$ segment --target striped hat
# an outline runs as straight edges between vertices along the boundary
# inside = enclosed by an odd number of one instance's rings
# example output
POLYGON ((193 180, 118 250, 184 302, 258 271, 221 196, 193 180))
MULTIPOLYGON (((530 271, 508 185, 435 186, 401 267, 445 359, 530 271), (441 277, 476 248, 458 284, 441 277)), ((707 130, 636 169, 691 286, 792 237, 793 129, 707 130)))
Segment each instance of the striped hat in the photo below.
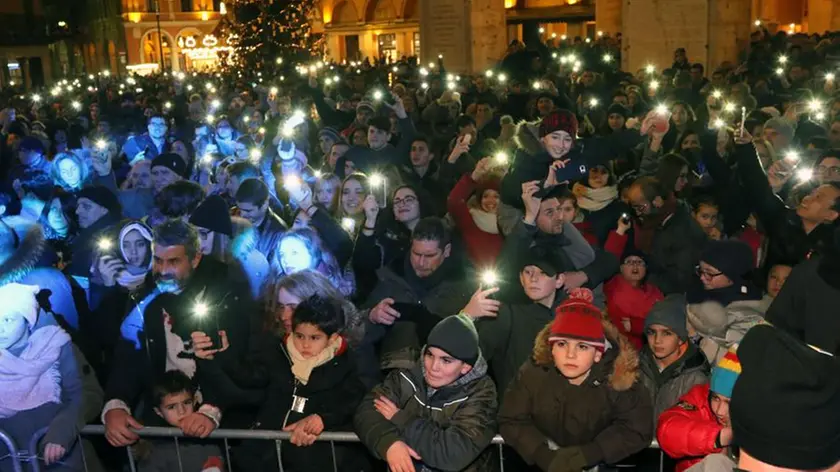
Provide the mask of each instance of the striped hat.
POLYGON ((731 348, 721 359, 712 371, 710 386, 711 391, 728 398, 732 398, 732 392, 736 381, 741 372, 741 364, 735 352, 735 348, 731 348))
POLYGON ((579 288, 571 291, 569 298, 563 301, 555 310, 555 318, 550 327, 549 345, 562 339, 573 339, 582 341, 590 345, 599 351, 604 352, 606 344, 604 331, 601 321, 601 310, 593 304, 593 295, 590 289, 579 288))

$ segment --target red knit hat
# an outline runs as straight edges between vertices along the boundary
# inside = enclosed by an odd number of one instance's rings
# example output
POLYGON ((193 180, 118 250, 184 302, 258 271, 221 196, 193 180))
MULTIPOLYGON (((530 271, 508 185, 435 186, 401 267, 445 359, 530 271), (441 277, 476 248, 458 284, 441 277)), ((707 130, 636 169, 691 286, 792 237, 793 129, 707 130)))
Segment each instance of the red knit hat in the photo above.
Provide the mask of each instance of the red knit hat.
POLYGON ((579 288, 571 291, 569 298, 563 301, 555 310, 555 318, 550 329, 549 343, 552 344, 562 338, 568 338, 580 340, 592 346, 601 352, 605 350, 606 343, 604 330, 601 321, 601 311, 592 302, 594 297, 590 289, 579 288))
POLYGON ((540 123, 539 132, 541 138, 555 131, 565 131, 571 136, 573 140, 577 138, 578 122, 575 114, 568 110, 564 109, 560 109, 552 112, 545 116, 540 123))

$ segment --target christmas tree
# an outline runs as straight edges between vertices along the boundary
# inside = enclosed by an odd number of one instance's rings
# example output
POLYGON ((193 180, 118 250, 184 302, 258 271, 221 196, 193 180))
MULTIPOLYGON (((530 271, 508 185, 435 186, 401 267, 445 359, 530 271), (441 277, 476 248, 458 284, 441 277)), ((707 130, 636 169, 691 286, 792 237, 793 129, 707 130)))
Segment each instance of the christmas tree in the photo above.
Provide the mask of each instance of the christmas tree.
POLYGON ((229 14, 221 21, 220 30, 223 36, 228 38, 229 45, 233 47, 234 53, 230 60, 236 67, 244 67, 248 70, 275 70, 298 63, 307 62, 312 58, 321 56, 324 48, 324 39, 322 34, 312 33, 310 21, 316 7, 316 0, 237 0, 230 6, 233 14, 229 14))

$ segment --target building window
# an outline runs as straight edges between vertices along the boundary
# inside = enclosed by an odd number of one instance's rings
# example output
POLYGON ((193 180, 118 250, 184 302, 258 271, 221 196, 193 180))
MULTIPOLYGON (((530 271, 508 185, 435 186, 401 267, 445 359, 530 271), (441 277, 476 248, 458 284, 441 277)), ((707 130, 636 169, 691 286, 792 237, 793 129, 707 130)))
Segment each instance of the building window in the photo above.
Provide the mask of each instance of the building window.
POLYGON ((157 0, 147 0, 147 12, 157 12, 157 0))
POLYGON ((378 39, 379 53, 379 57, 390 57, 395 60, 397 55, 396 38, 396 34, 390 33, 392 34, 383 34, 379 35, 378 39))
POLYGON ((184 12, 192 12, 193 10, 193 4, 192 0, 181 0, 181 11, 184 12))
POLYGON ((419 32, 415 32, 414 34, 413 32, 413 55, 419 57, 421 51, 420 34, 419 32))

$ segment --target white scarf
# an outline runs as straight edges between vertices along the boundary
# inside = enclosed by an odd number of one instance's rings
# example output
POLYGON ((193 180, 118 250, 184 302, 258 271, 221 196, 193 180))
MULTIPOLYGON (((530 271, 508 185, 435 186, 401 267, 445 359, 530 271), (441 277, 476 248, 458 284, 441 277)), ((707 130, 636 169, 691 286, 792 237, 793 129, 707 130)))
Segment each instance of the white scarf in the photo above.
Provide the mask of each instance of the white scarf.
POLYGON ((321 353, 316 356, 310 358, 306 358, 295 348, 291 333, 287 338, 286 345, 292 364, 291 370, 297 380, 304 385, 308 383, 312 370, 332 360, 343 344, 343 338, 339 336, 335 340, 331 341, 321 353))
POLYGON ((578 206, 582 209, 589 211, 598 211, 604 208, 614 201, 618 198, 617 186, 607 186, 602 188, 594 189, 585 186, 587 192, 583 195, 578 197, 577 200, 578 206))
POLYGON ((58 366, 59 357, 63 346, 71 341, 69 335, 58 326, 45 326, 34 331, 23 351, 17 356, 13 355, 7 350, 0 350, 0 412, 0 418, 9 418, 19 412, 33 409, 48 403, 61 403, 61 377, 58 366))
POLYGON ((489 213, 476 208, 470 208, 469 211, 475 224, 481 231, 492 234, 499 234, 497 219, 497 215, 493 213, 489 213))

